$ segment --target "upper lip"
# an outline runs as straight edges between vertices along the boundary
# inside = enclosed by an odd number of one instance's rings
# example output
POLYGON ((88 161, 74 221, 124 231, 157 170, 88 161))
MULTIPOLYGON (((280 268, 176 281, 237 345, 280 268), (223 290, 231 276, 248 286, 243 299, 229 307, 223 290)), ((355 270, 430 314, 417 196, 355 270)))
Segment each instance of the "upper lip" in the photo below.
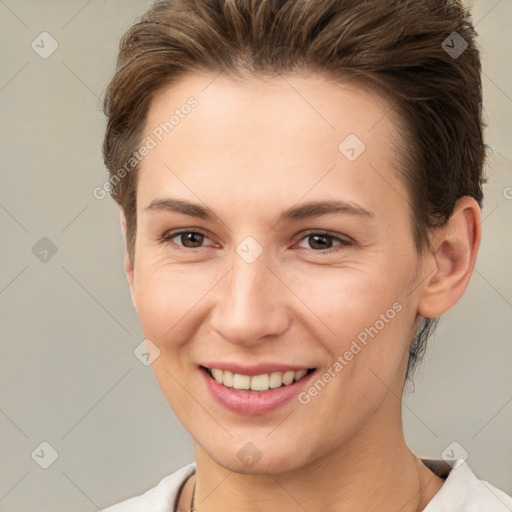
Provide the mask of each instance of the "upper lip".
POLYGON ((206 362, 201 365, 207 368, 213 368, 231 372, 234 374, 240 374, 250 376, 254 376, 276 372, 296 371, 312 369, 313 367, 299 365, 283 364, 285 363, 262 362, 254 365, 250 365, 241 363, 231 362, 212 361, 210 362, 206 362))

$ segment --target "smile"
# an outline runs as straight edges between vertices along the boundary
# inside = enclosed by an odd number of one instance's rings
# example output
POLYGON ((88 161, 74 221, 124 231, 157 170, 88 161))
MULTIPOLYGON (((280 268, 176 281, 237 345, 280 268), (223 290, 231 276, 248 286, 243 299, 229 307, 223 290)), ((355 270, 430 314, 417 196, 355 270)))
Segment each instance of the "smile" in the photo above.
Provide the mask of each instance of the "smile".
POLYGON ((244 391, 266 392, 270 389, 274 389, 289 385, 300 380, 315 369, 302 369, 297 371, 293 371, 265 373, 251 376, 220 369, 216 368, 204 368, 207 372, 217 383, 222 385, 227 388, 244 391))

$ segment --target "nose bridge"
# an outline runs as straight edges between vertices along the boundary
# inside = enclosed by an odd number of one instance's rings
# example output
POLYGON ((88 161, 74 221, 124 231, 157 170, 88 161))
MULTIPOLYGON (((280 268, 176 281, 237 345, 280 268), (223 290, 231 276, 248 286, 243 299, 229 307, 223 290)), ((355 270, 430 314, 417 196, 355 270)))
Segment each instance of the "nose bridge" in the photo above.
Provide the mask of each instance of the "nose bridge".
POLYGON ((251 240, 245 240, 237 247, 232 259, 231 270, 227 275, 221 290, 214 317, 213 324, 216 331, 231 343, 246 344, 255 343, 264 336, 280 334, 286 327, 287 319, 282 302, 284 295, 279 290, 280 282, 269 268, 271 263, 266 252, 258 249, 251 240))

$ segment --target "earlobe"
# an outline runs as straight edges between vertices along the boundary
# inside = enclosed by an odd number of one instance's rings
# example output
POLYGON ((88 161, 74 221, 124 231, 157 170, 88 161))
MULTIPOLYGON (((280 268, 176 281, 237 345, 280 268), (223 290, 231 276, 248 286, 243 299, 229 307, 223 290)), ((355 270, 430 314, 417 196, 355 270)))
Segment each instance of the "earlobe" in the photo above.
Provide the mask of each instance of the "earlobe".
POLYGON ((481 239, 481 214, 479 205, 472 197, 462 197, 457 203, 449 222, 434 235, 433 245, 436 249, 429 255, 429 259, 431 267, 429 277, 426 278, 422 287, 418 308, 418 312, 422 317, 433 318, 440 316, 454 306, 462 296, 467 288, 474 268, 481 239))

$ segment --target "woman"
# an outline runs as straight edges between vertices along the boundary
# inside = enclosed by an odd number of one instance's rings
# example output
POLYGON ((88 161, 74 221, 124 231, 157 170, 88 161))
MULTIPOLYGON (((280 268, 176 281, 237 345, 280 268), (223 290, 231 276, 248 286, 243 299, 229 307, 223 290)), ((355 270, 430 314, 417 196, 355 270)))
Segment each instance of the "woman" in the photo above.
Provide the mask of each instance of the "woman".
POLYGON ((484 146, 482 136, 480 63, 473 30, 461 5, 450 0, 316 0, 176 0, 157 2, 122 38, 117 70, 104 98, 108 123, 104 144, 105 161, 110 173, 109 191, 121 207, 121 220, 126 236, 125 270, 155 376, 170 406, 194 440, 195 461, 169 476, 143 495, 108 508, 106 512, 151 511, 378 511, 512 510, 512 498, 477 478, 462 458, 427 461, 416 456, 405 444, 401 418, 401 393, 419 360, 438 317, 456 304, 467 288, 480 244, 484 146))

